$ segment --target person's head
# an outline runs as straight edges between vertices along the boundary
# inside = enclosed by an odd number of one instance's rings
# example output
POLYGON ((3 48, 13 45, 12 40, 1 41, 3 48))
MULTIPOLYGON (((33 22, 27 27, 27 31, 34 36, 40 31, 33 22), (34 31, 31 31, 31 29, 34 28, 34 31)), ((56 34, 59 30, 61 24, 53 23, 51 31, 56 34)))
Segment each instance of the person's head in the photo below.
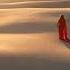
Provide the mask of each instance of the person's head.
POLYGON ((64 15, 60 15, 62 16, 60 17, 64 19, 64 15))

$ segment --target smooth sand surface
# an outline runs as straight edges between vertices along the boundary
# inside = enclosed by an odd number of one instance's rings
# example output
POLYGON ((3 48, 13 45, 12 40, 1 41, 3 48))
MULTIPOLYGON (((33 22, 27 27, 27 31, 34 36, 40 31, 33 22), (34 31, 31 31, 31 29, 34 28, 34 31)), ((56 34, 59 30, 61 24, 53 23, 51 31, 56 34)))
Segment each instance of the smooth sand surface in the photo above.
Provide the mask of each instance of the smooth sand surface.
MULTIPOLYGON (((58 35, 57 22, 60 16, 60 12, 65 14, 65 16, 67 20, 67 24, 69 25, 70 16, 69 13, 70 12, 69 9, 60 11, 56 9, 56 10, 51 9, 51 11, 47 9, 40 9, 42 8, 36 9, 37 8, 33 9, 34 8, 30 9, 29 8, 25 9, 1 9, 0 12, 0 20, 1 18, 0 25, 0 69, 3 70, 70 70, 70 44, 59 40, 58 37, 58 35), (22 31, 20 31, 20 26, 21 28, 22 31), (22 24, 22 28, 21 26, 22 24), (14 30, 15 28, 15 32, 14 30)), ((69 27, 68 30, 69 32, 69 27)))

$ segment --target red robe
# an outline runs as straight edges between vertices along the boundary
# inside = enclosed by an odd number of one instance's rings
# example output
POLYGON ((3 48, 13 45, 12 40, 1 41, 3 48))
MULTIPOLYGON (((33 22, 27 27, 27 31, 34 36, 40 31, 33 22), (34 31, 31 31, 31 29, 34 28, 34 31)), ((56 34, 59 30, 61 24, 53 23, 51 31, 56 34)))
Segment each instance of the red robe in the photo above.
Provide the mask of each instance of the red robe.
POLYGON ((59 34, 59 39, 63 40, 67 39, 67 28, 66 21, 63 14, 62 16, 61 14, 61 16, 58 22, 59 34))

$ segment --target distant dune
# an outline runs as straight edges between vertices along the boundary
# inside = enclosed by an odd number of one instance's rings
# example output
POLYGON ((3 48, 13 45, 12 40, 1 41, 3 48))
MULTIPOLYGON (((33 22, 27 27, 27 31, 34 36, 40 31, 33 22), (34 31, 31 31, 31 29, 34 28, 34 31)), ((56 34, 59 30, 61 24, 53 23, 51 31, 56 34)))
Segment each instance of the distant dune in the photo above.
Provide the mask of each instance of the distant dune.
POLYGON ((52 1, 54 2, 50 1, 28 1, 26 2, 20 2, 8 3, 0 3, 0 9, 5 8, 70 8, 70 1, 52 1))
POLYGON ((68 0, 0 0, 0 3, 8 3, 15 2, 19 2, 30 1, 70 1, 68 0))

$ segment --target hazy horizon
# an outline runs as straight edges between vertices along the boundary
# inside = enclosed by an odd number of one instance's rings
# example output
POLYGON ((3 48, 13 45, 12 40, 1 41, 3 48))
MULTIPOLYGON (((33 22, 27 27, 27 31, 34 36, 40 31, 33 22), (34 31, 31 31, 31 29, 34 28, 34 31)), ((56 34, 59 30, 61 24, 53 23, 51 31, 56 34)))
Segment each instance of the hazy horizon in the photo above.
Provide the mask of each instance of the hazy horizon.
POLYGON ((59 1, 57 2, 62 1, 70 1, 70 0, 0 0, 0 3, 4 3, 11 2, 19 2, 30 1, 59 1))
POLYGON ((7 2, 0 3, 0 9, 11 8, 70 8, 70 1, 16 1, 18 2, 14 2, 8 3, 9 2, 5 3, 7 2))

